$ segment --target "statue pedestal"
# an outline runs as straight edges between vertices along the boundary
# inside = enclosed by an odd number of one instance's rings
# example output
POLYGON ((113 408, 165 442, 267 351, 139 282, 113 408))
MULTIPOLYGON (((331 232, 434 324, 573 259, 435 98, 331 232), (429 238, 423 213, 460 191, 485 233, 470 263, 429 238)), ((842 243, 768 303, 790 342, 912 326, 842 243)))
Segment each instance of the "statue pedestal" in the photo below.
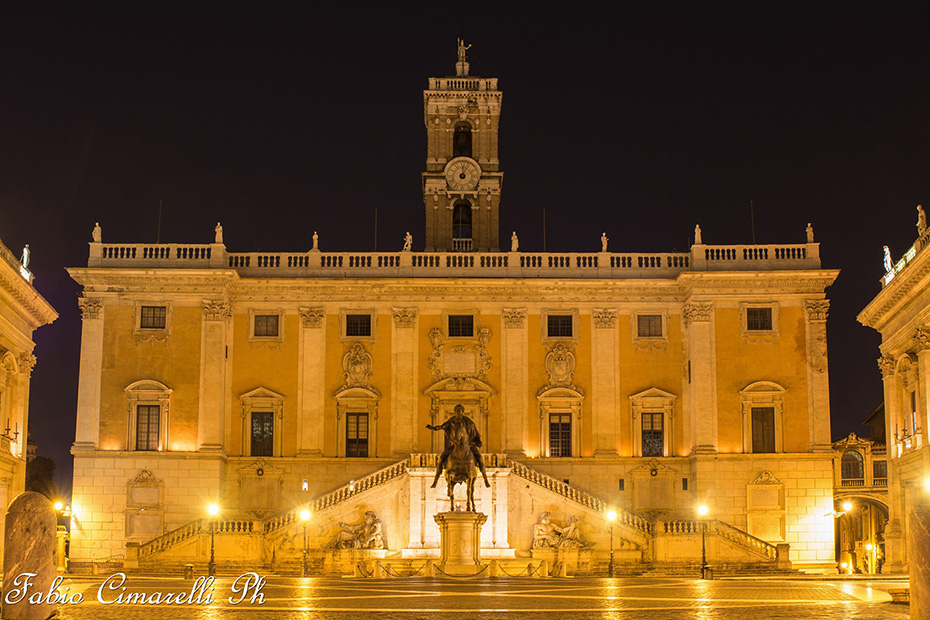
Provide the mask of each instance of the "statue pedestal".
POLYGON ((480 560, 480 539, 481 527, 489 517, 482 513, 460 512, 445 512, 434 515, 434 519, 440 528, 441 546, 441 555, 439 567, 442 571, 451 575, 474 575, 481 569, 480 560))

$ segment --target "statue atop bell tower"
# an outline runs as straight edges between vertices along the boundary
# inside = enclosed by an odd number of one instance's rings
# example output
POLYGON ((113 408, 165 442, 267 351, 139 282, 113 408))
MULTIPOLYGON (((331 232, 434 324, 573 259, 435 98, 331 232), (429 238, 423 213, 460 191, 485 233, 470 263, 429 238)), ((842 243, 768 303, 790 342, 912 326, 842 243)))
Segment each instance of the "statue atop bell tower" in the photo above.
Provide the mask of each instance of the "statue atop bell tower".
POLYGON ((460 252, 499 252, 499 205, 502 180, 498 157, 498 131, 502 94, 497 88, 497 78, 470 77, 466 53, 471 46, 459 38, 455 77, 429 78, 429 88, 424 91, 424 118, 427 131, 427 155, 426 168, 422 175, 426 217, 426 236, 425 251, 460 252))

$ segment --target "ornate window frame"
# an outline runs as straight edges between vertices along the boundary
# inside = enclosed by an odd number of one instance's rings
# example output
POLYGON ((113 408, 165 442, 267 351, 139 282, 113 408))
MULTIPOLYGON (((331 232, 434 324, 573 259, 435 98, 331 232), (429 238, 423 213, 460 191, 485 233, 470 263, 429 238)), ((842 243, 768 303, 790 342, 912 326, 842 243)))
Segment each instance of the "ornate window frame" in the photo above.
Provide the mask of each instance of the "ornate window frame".
POLYGON ((779 304, 775 301, 745 302, 740 304, 740 321, 741 335, 746 343, 756 343, 761 342, 772 343, 778 338, 780 331, 779 327, 780 323, 779 318, 779 304), (771 309, 772 328, 769 330, 750 330, 748 327, 748 308, 767 308, 771 309))
POLYGON ((570 342, 575 343, 579 341, 579 311, 577 308, 573 309, 562 309, 551 308, 547 309, 542 309, 540 314, 542 343, 547 343, 570 342), (548 330, 548 319, 549 315, 572 316, 572 337, 550 337, 548 330))
POLYGON ((539 405, 539 436, 540 456, 550 458, 550 444, 549 421, 551 413, 571 413, 571 457, 564 458, 576 458, 581 456, 581 422, 584 394, 573 386, 559 385, 557 386, 546 386, 537 393, 537 398, 539 405))
POLYGON ((377 324, 377 318, 378 316, 376 308, 340 308, 340 342, 376 342, 377 324), (370 316, 370 328, 371 326, 370 336, 346 336, 347 319, 347 315, 364 315, 366 314, 370 316))
POLYGON ((146 342, 157 342, 164 343, 170 337, 171 333, 173 318, 173 305, 167 300, 136 300, 134 303, 133 326, 133 333, 137 343, 146 342), (166 307, 165 328, 145 328, 141 327, 142 315, 142 306, 149 307, 166 307))
POLYGON ((641 310, 636 310, 631 313, 631 336, 633 344, 639 349, 660 349, 664 348, 668 341, 668 313, 667 309, 645 308, 641 310), (638 322, 640 316, 660 316, 661 326, 661 336, 640 336, 638 330, 638 322))
POLYGON ((127 427, 126 450, 136 452, 137 406, 159 406, 159 430, 157 451, 168 451, 168 434, 170 399, 173 390, 158 381, 146 379, 134 382, 123 388, 126 399, 128 423, 127 427))
POLYGON ((651 388, 630 396, 630 422, 633 434, 632 456, 637 457, 642 457, 642 413, 661 413, 663 421, 663 452, 662 457, 672 456, 674 448, 673 440, 674 404, 677 396, 657 388, 651 388))
POLYGON ((752 454, 752 407, 774 407, 774 412, 775 454, 784 453, 784 400, 787 390, 778 384, 770 381, 755 381, 739 391, 743 424, 743 453, 752 454))
POLYGON ((282 308, 266 309, 260 309, 250 308, 248 325, 250 346, 269 346, 272 348, 278 348, 284 342, 285 320, 285 312, 282 308), (277 336, 255 336, 255 316, 271 316, 278 315, 278 332, 277 336))
POLYGON ((283 431, 283 417, 285 396, 263 387, 259 387, 239 396, 241 404, 242 434, 241 455, 246 456, 251 456, 251 440, 252 412, 266 412, 271 411, 273 415, 273 446, 272 457, 282 456, 283 431))
POLYGON ((364 412, 368 413, 368 444, 367 457, 351 457, 354 458, 377 458, 378 418, 378 407, 381 395, 375 388, 368 386, 353 386, 340 388, 334 395, 336 402, 336 441, 337 457, 347 458, 347 441, 346 414, 364 412))
POLYGON ((480 310, 476 308, 468 308, 464 309, 443 309, 441 316, 441 330, 445 339, 454 342, 470 341, 477 340, 481 329, 481 317, 480 310), (468 337, 460 336, 450 336, 448 322, 450 316, 465 316, 470 314, 473 318, 473 335, 468 337))

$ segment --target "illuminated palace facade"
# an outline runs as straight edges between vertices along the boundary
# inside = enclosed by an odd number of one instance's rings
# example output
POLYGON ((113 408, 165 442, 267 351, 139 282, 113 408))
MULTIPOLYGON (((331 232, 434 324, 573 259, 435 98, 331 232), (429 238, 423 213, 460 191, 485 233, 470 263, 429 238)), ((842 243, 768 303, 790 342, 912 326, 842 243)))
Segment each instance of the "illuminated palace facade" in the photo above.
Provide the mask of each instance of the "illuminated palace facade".
POLYGON ((228 252, 218 226, 211 244, 105 243, 96 229, 87 266, 68 270, 82 288, 83 334, 74 460, 72 561, 80 562, 127 554, 127 561, 203 560, 206 505, 218 502, 225 555, 279 561, 301 544, 294 510, 310 505, 309 545, 320 554, 344 522, 358 521, 370 510, 381 522, 385 557, 430 558, 439 553, 434 513, 451 508, 443 488, 429 489, 442 436, 425 428, 445 420, 460 403, 482 433, 492 488, 479 488, 478 509, 490 516, 482 531, 482 557, 544 556, 532 530, 543 511, 565 524, 573 517, 590 544, 578 553, 595 568, 607 556, 607 507, 620 513, 613 531, 618 557, 633 565, 701 557, 695 507, 707 504, 717 562, 774 561, 777 545, 788 543, 794 565, 834 566, 833 477, 824 292, 839 272, 823 269, 810 229, 805 243, 774 245, 707 245, 699 237, 688 252, 639 254, 607 251, 562 254, 519 251, 516 238, 500 248, 498 225, 502 175, 498 159, 498 125, 502 101, 496 78, 471 77, 462 58, 453 77, 431 78, 423 97, 428 146, 423 182, 426 222, 425 251, 373 253, 311 250, 302 253, 228 252))

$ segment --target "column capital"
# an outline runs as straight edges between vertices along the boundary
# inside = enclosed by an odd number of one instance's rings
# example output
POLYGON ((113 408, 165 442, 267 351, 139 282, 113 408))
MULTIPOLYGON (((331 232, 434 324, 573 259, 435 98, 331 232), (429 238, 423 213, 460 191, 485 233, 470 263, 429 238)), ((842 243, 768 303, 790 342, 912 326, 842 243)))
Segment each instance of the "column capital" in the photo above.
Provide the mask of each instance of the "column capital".
POLYGON ((203 317, 205 321, 224 321, 232 317, 231 305, 225 301, 203 300, 202 307, 203 317))
POLYGON ((915 329, 912 335, 913 346, 918 353, 930 349, 930 327, 920 326, 915 329))
POLYGON ((711 318, 713 310, 713 304, 709 302, 694 302, 683 305, 683 313, 685 320, 687 326, 694 322, 709 322, 711 318))
POLYGON ((31 374, 37 360, 36 356, 30 352, 27 352, 20 355, 19 362, 19 367, 20 371, 28 376, 31 374))
POLYGON ((320 307, 315 307, 311 308, 299 308, 299 313, 303 328, 313 328, 317 329, 323 327, 323 320, 325 316, 324 308, 320 307))
POLYGON ((592 317, 595 324, 595 328, 600 329, 606 329, 615 328, 618 316, 618 311, 611 309, 594 309, 592 312, 592 317))
POLYGON ((882 356, 877 359, 877 363, 880 369, 883 379, 894 376, 895 371, 895 364, 893 359, 889 356, 882 356))
POLYGON ((805 304, 808 320, 812 322, 823 322, 827 320, 828 312, 830 304, 829 300, 824 299, 822 300, 807 300, 805 304))
POLYGON ((504 327, 509 329, 524 328, 527 316, 527 312, 526 308, 505 308, 502 310, 504 325, 504 327))
POLYGON ((414 328, 418 312, 417 308, 402 308, 397 307, 391 308, 396 328, 414 328))
POLYGON ((99 319, 103 307, 103 303, 102 299, 96 298, 79 297, 77 302, 82 313, 82 320, 94 320, 99 319))

